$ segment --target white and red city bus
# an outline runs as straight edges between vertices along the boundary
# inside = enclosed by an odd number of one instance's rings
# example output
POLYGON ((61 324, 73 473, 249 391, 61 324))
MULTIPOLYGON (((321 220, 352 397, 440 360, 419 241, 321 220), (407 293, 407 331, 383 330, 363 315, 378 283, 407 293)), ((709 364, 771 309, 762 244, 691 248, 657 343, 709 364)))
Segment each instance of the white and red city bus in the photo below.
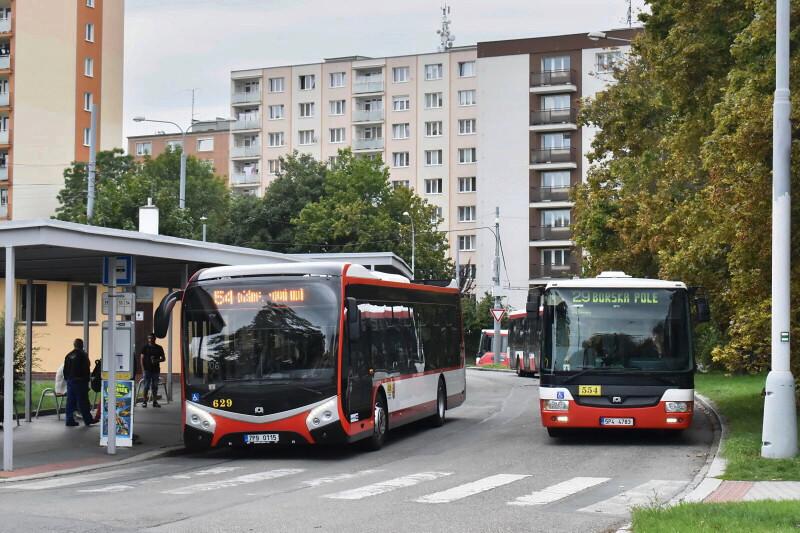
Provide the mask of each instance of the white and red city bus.
MULTIPOLYGON (((494 329, 482 329, 476 356, 476 366, 483 366, 495 364, 493 348, 494 329)), ((501 329, 501 335, 500 364, 504 366, 508 366, 507 352, 508 344, 508 329, 501 329)))
POLYGON ((509 368, 516 371, 517 375, 522 377, 535 376, 538 371, 537 360, 539 330, 537 323, 539 318, 538 313, 529 313, 525 310, 517 310, 508 313, 508 343, 507 358, 509 362, 509 368))
POLYGON ((195 274, 185 289, 166 296, 156 312, 156 335, 165 336, 172 306, 181 300, 184 443, 191 449, 266 443, 292 444, 366 441, 373 450, 382 447, 388 429, 428 417, 434 425, 443 425, 446 411, 463 403, 466 393, 462 331, 458 289, 412 284, 402 276, 372 272, 359 265, 317 262, 209 268, 195 274))
POLYGON ((680 282, 632 278, 620 272, 609 272, 592 279, 559 280, 548 283, 540 296, 528 302, 528 313, 537 314, 542 306, 540 372, 540 406, 541 420, 551 436, 560 436, 566 428, 648 428, 680 431, 690 427, 694 406, 693 378, 695 369, 693 352, 691 302, 696 309, 695 321, 708 321, 708 303, 680 282))

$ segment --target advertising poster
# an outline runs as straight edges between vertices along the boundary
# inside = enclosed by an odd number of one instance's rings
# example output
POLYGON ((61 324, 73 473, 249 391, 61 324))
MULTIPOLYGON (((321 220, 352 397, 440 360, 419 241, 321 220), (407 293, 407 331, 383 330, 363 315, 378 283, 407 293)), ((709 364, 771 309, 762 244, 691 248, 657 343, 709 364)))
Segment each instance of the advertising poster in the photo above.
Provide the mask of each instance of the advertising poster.
MULTIPOLYGON (((116 445, 122 447, 131 447, 133 443, 133 408, 134 380, 121 380, 116 383, 116 441, 116 445)), ((102 386, 102 409, 101 432, 100 444, 103 446, 107 445, 107 439, 108 415, 107 411, 108 387, 108 381, 103 379, 102 386)))

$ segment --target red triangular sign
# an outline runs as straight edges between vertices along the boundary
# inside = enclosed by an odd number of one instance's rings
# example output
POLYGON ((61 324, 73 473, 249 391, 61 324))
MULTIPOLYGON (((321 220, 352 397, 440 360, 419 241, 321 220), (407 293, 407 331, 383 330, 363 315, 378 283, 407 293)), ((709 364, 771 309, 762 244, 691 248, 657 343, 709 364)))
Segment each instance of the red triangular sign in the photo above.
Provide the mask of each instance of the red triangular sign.
POLYGON ((495 321, 500 322, 505 314, 506 313, 505 309, 499 308, 501 309, 490 309, 490 313, 495 321))

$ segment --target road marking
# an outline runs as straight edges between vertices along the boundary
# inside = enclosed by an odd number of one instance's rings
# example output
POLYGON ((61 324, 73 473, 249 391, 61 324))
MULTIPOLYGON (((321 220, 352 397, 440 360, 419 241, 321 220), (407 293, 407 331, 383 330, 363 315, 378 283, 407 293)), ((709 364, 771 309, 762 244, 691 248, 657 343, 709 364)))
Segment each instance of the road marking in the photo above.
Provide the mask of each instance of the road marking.
POLYGON ((545 488, 527 495, 518 497, 515 501, 507 502, 510 505, 519 505, 523 506, 548 504, 570 496, 579 492, 608 481, 611 478, 593 477, 576 477, 571 479, 545 488))
POLYGON ((178 495, 186 495, 217 490, 225 488, 231 488, 239 486, 283 477, 300 473, 306 471, 303 469, 279 469, 243 475, 229 479, 197 484, 168 490, 160 492, 163 494, 178 495))
POLYGON ((54 489, 86 483, 105 480, 113 477, 142 472, 150 467, 135 467, 126 469, 110 470, 86 474, 58 477, 37 481, 21 483, 7 483, 0 486, 0 488, 16 490, 41 490, 54 489))
POLYGON ((688 481, 668 480, 651 480, 608 499, 580 509, 579 512, 599 513, 619 515, 627 515, 633 506, 657 505, 664 503, 686 485, 688 481))
POLYGON ((223 466, 221 467, 216 467, 208 469, 168 476, 171 479, 192 479, 190 478, 212 475, 222 474, 243 468, 239 466, 223 466))
POLYGON ((302 484, 308 487, 316 487, 340 481, 353 479, 376 473, 383 472, 383 470, 365 470, 354 473, 347 473, 325 477, 310 480, 302 482, 302 484))
POLYGON ((353 489, 331 494, 325 496, 326 498, 352 500, 357 500, 393 491, 397 489, 409 487, 413 486, 425 481, 430 481, 453 474, 450 472, 423 472, 419 473, 400 477, 381 482, 376 483, 353 489))
MULTIPOLYGON (((239 466, 224 466, 180 474, 164 476, 159 476, 154 478, 138 481, 135 485, 142 485, 160 482, 166 479, 180 480, 206 476, 223 474, 243 468, 239 466)), ((134 485, 116 484, 118 485, 110 485, 89 489, 83 489, 76 491, 80 493, 111 493, 122 492, 134 489, 134 485)))
POLYGON ((135 487, 131 485, 108 485, 100 487, 91 489, 81 489, 76 492, 83 493, 111 493, 122 492, 133 489, 135 487))
POLYGON ((527 475, 509 474, 496 474, 479 480, 464 484, 442 491, 426 495, 414 501, 422 503, 447 503, 465 498, 502 486, 512 483, 531 476, 527 475))

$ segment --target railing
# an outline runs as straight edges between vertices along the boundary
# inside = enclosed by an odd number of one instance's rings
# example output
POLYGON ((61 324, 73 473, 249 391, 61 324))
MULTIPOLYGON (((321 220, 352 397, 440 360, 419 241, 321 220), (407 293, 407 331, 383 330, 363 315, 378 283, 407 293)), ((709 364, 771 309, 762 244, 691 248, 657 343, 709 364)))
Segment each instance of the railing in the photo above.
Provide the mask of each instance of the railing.
POLYGON ((561 148, 554 148, 534 150, 531 151, 531 164, 561 163, 570 162, 575 162, 575 150, 571 147, 565 147, 561 148))
POLYGON ((353 94, 365 93, 380 92, 384 90, 384 80, 378 81, 355 81, 353 85, 353 94))
POLYGON ((579 274, 579 268, 577 264, 573 263, 561 265, 545 264, 531 264, 529 273, 530 279, 539 278, 570 278, 579 274))
POLYGON ((572 237, 571 226, 539 226, 530 228, 530 241, 555 240, 568 240, 572 237))
POLYGON ((233 122, 231 128, 233 130, 258 129, 261 127, 260 117, 248 117, 246 118, 240 118, 233 122))
POLYGON ((240 92, 233 92, 231 100, 233 104, 246 103, 260 103, 261 99, 261 93, 259 89, 258 91, 240 92))
POLYGON ((570 194, 572 187, 531 187, 530 194, 530 202, 551 202, 570 201, 570 194))
POLYGON ((10 67, 10 56, 0 56, 0 69, 9 69, 10 67))
POLYGON ((375 139, 354 139, 352 146, 353 150, 382 150, 384 147, 384 138, 377 138, 375 139))
POLYGON ((6 166, 0 166, 0 181, 7 181, 8 179, 8 167, 6 166))
POLYGON ((253 144, 246 146, 238 146, 234 145, 231 149, 231 157, 259 157, 261 154, 261 148, 260 144, 253 144))
POLYGON ((10 101, 9 95, 8 91, 4 93, 0 93, 0 106, 8 106, 10 101))
POLYGON ((384 120, 384 109, 371 110, 367 110, 355 109, 352 114, 352 121, 356 122, 379 121, 384 120))
POLYGON ((252 185, 261 184, 261 179, 259 173, 253 173, 247 174, 243 172, 234 172, 231 176, 230 181, 233 186, 252 185))
POLYGON ((553 70, 539 73, 531 73, 531 78, 530 82, 532 87, 563 85, 567 85, 574 84, 575 70, 553 70))
POLYGON ((11 19, 9 18, 3 18, 1 19, 0 20, 0 33, 7 33, 11 31, 11 19))
POLYGON ((565 124, 576 124, 576 110, 572 108, 561 108, 557 109, 536 110, 531 112, 530 123, 532 125, 565 124))

